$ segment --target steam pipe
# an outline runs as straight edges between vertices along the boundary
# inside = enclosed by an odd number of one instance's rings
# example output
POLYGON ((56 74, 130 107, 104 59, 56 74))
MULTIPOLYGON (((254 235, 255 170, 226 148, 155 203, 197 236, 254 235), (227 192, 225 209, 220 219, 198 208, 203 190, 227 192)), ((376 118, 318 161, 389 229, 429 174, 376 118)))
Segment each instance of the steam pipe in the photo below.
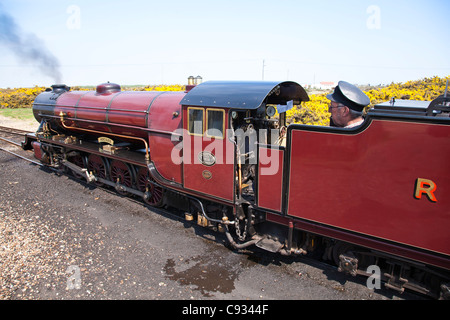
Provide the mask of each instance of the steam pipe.
POLYGON ((229 225, 225 225, 225 234, 230 244, 236 249, 243 249, 256 244, 260 239, 251 240, 242 244, 237 244, 232 237, 229 231, 228 226, 229 225))

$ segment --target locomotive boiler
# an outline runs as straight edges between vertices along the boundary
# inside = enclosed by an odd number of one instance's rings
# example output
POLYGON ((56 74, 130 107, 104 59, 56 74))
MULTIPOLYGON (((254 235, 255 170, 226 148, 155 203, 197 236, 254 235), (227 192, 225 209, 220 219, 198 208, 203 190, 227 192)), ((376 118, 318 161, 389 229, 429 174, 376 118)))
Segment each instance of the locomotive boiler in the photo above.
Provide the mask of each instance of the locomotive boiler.
POLYGON ((142 198, 147 205, 172 207, 183 213, 186 219, 224 233, 233 247, 240 249, 256 246, 269 252, 287 255, 311 254, 336 263, 340 271, 368 276, 368 266, 377 265, 382 271, 381 276, 386 286, 401 292, 406 288, 438 298, 448 298, 450 294, 450 223, 450 168, 447 163, 450 158, 450 100, 445 95, 431 102, 407 101, 398 100, 377 105, 369 110, 362 125, 351 129, 293 124, 287 124, 286 111, 309 100, 307 92, 296 82, 240 81, 209 81, 196 85, 188 85, 185 92, 150 92, 122 91, 119 85, 112 83, 99 84, 94 91, 72 91, 66 85, 56 85, 36 97, 32 111, 41 125, 36 133, 27 135, 24 148, 34 150, 35 157, 47 165, 67 170, 75 175, 97 185, 115 188, 121 194, 142 198))

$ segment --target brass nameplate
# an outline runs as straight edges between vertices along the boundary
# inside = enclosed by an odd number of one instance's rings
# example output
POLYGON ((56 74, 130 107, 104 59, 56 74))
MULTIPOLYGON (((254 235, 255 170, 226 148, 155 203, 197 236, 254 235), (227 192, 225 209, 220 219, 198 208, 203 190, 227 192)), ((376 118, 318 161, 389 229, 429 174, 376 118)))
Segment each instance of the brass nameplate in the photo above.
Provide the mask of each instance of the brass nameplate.
POLYGON ((99 137, 98 140, 99 143, 106 143, 110 145, 114 145, 114 140, 111 139, 107 137, 99 137))

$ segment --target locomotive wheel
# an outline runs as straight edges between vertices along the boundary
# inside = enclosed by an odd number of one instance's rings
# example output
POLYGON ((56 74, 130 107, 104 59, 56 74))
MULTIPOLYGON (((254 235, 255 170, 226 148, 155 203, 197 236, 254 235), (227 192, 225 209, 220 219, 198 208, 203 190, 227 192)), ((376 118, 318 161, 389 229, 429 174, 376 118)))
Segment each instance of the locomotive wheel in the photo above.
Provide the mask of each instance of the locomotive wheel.
MULTIPOLYGON (((106 160, 100 156, 91 154, 88 158, 88 171, 101 178, 106 179, 107 179, 107 175, 108 169, 107 171, 108 166, 106 160)), ((101 186, 104 184, 96 181, 96 185, 101 186)))
POLYGON ((144 202, 152 206, 157 207, 162 206, 163 202, 163 189, 152 184, 151 181, 155 181, 150 175, 148 169, 144 167, 140 167, 137 171, 137 185, 138 189, 142 192, 148 192, 150 196, 148 197, 144 197, 144 202))
MULTIPOLYGON (((133 186, 134 176, 130 166, 123 162, 116 160, 112 160, 110 168, 110 172, 111 182, 118 183, 127 187, 132 188, 133 186)), ((129 195, 129 193, 116 187, 117 193, 124 195, 129 195)))
MULTIPOLYGON (((80 155, 75 155, 77 156, 72 156, 67 159, 70 162, 82 168, 85 168, 85 162, 82 156, 80 155)), ((86 178, 85 177, 70 169, 68 169, 68 172, 72 174, 75 178, 80 179, 86 178)))

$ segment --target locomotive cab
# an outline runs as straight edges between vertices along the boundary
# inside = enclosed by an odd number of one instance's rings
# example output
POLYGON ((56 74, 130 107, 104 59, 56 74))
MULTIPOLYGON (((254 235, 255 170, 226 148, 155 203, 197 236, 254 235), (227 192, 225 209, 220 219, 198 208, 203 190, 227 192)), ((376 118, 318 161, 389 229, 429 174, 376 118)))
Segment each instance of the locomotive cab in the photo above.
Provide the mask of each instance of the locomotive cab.
MULTIPOLYGON (((244 82, 208 81, 190 90, 182 100, 184 125, 183 142, 183 163, 184 187, 194 191, 207 194, 229 202, 249 201, 254 204, 256 197, 258 168, 261 157, 260 149, 283 149, 283 140, 286 122, 285 112, 294 105, 309 100, 307 93, 301 86, 293 82, 244 82), (279 108, 279 119, 274 118, 279 108)), ((269 159, 276 163, 276 169, 271 175, 281 174, 282 168, 282 160, 274 153, 275 159, 269 159)), ((264 150, 264 161, 267 158, 264 150)))

